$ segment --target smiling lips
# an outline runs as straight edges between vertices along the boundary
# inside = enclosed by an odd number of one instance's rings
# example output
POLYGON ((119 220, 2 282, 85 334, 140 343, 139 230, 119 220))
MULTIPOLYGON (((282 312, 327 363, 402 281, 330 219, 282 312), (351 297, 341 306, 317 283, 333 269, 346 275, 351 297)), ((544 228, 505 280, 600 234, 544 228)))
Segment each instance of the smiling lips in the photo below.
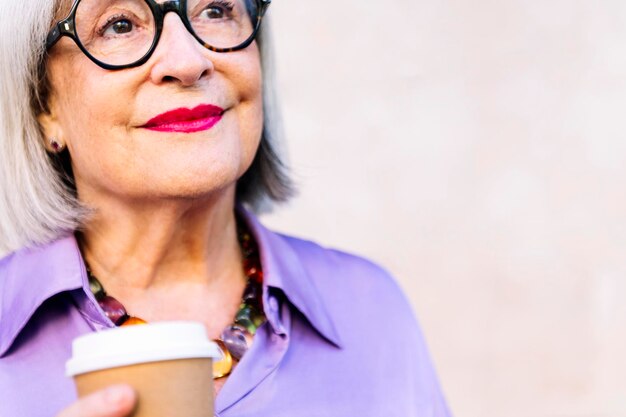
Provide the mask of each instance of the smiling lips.
POLYGON ((151 119, 141 127, 151 130, 162 132, 176 132, 189 133, 207 130, 211 128, 221 120, 224 110, 218 106, 208 105, 200 105, 191 109, 185 108, 180 108, 169 111, 159 115, 151 119))

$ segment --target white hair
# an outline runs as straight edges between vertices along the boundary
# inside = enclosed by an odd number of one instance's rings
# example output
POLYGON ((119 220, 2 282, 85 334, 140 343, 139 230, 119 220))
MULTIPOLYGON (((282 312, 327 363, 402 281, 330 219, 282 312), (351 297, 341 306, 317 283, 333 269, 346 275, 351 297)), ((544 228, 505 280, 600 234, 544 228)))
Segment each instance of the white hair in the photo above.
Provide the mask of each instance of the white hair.
MULTIPOLYGON (((0 28, 0 255, 24 247, 47 243, 81 226, 85 220, 87 211, 77 200, 71 182, 66 181, 45 148, 45 139, 37 120, 37 113, 46 106, 41 95, 45 79, 45 40, 54 18, 57 2, 48 0, 26 0, 22 1, 0 0, 0 14, 2 21, 0 28)), ((263 76, 264 130, 259 149, 250 169, 240 180, 237 187, 237 199, 254 210, 268 211, 272 202, 286 201, 293 193, 294 188, 277 153, 284 150, 280 145, 283 135, 275 91, 272 45, 266 17, 256 40, 260 49, 263 76)))

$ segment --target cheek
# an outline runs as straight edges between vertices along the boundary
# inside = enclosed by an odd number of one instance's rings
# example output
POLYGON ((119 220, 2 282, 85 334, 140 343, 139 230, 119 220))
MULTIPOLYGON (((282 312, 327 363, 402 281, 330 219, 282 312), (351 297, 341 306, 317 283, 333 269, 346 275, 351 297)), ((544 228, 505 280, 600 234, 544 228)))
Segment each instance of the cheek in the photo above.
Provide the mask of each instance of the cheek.
POLYGON ((117 74, 103 70, 87 61, 83 56, 66 59, 62 65, 53 65, 50 70, 54 94, 56 98, 56 113, 69 148, 78 152, 81 148, 91 147, 93 142, 100 134, 124 125, 127 113, 132 101, 132 88, 117 74))
POLYGON ((68 144, 75 176, 91 182, 99 182, 104 174, 108 175, 129 165, 132 161, 132 156, 135 152, 132 148, 133 142, 126 140, 128 132, 126 127, 121 97, 114 98, 109 91, 101 91, 102 85, 94 85, 92 89, 85 83, 83 89, 91 93, 88 97, 79 95, 67 99, 66 111, 63 115, 68 144))
POLYGON ((240 100, 237 108, 237 112, 240 128, 240 135, 243 154, 242 163, 242 168, 245 171, 251 163, 257 150, 262 133, 264 120, 263 99, 262 73, 258 53, 254 47, 254 53, 250 54, 249 59, 245 62, 240 63, 237 67, 239 70, 236 81, 238 88, 240 100))
POLYGON ((255 99, 245 103, 241 103, 238 110, 238 114, 240 129, 240 141, 242 149, 242 155, 241 168, 245 171, 252 162, 259 145, 263 129, 264 117, 262 101, 262 95, 260 94, 255 99))
POLYGON ((132 109, 136 88, 123 74, 106 71, 89 63, 80 63, 75 60, 68 60, 71 64, 59 72, 55 80, 55 90, 58 97, 58 117, 74 164, 85 167, 101 165, 118 151, 120 147, 129 145, 128 141, 117 141, 113 139, 128 134, 128 119, 132 109))

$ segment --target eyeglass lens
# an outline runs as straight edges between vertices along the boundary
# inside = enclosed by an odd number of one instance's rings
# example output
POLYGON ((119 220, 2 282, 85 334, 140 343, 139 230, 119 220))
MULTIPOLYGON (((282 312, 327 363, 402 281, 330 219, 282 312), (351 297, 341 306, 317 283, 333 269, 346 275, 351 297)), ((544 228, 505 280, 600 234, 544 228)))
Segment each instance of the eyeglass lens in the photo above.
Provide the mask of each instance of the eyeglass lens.
MULTIPOLYGON (((110 65, 126 65, 138 61, 149 51, 156 35, 156 21, 151 9, 146 0, 81 0, 76 10, 75 22, 76 32, 81 44, 95 59, 110 65)), ((257 17, 255 2, 248 0, 187 0, 186 16, 196 36, 209 45, 216 48, 235 48, 248 39, 254 31, 257 17)))

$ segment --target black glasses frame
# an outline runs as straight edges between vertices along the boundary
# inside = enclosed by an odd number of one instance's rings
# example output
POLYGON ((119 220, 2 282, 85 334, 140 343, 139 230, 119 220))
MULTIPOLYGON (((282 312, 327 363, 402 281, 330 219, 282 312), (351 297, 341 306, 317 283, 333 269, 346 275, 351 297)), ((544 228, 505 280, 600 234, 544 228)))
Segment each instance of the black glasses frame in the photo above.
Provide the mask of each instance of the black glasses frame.
POLYGON ((70 37, 87 57, 97 65, 104 69, 111 70, 117 70, 135 67, 142 65, 148 60, 155 50, 162 33, 165 15, 169 12, 173 12, 177 14, 186 28, 198 42, 211 51, 223 53, 227 52, 231 52, 243 49, 249 46, 255 38, 261 25, 262 19, 272 0, 254 0, 257 6, 258 13, 253 33, 244 41, 240 44, 234 47, 224 48, 220 48, 212 46, 203 41, 194 31, 186 13, 187 0, 168 0, 162 3, 158 3, 154 0, 143 0, 150 8, 155 20, 155 35, 152 43, 149 49, 145 55, 139 59, 129 64, 119 65, 111 65, 98 60, 90 54, 81 42, 76 32, 75 23, 76 12, 81 0, 76 0, 73 4, 70 12, 66 18, 57 22, 47 35, 46 44, 46 51, 51 48, 64 36, 70 37))

